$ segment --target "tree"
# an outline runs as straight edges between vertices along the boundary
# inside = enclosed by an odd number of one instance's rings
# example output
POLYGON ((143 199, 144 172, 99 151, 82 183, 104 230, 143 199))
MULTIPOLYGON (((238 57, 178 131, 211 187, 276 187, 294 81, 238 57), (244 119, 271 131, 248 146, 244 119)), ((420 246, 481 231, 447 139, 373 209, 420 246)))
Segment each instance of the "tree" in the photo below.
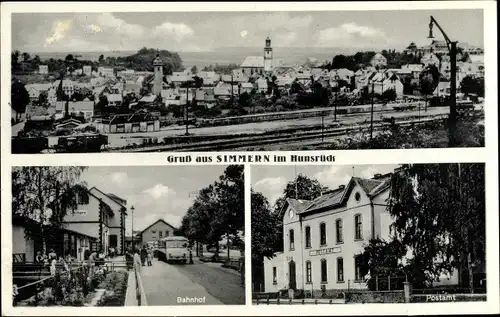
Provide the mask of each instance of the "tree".
POLYGON ((386 89, 382 94, 382 96, 381 96, 384 101, 391 101, 396 100, 397 96, 396 91, 393 89, 386 89))
POLYGON ((16 120, 20 120, 19 119, 22 113, 25 113, 26 107, 30 101, 29 94, 26 89, 24 84, 17 80, 12 83, 11 88, 11 106, 16 112, 16 120))
POLYGON ((262 193, 251 190, 251 209, 252 237, 252 258, 261 263, 264 257, 269 258, 274 257, 275 252, 279 251, 282 247, 281 245, 282 237, 280 233, 282 225, 282 220, 279 216, 278 213, 272 212, 268 201, 262 193))
POLYGON ((65 62, 70 63, 74 61, 75 60, 73 55, 72 54, 68 54, 65 58, 65 62))
POLYGON ((95 107, 95 112, 101 114, 107 112, 107 109, 106 111, 108 104, 109 104, 106 96, 99 96, 99 101, 95 104, 94 109, 95 107))
POLYGON ((196 65, 193 65, 191 69, 191 73, 193 74, 197 74, 198 70, 196 65))
POLYGON ((186 233, 186 236, 192 240, 208 244, 215 244, 216 248, 214 259, 218 258, 219 250, 219 241, 225 235, 232 244, 242 248, 243 242, 240 238, 240 234, 244 229, 244 169, 243 165, 232 165, 227 167, 223 175, 219 176, 219 180, 201 190, 192 206, 188 210, 182 221, 182 231, 186 233))
POLYGON ((242 107, 249 107, 251 104, 251 100, 252 98, 249 93, 245 91, 239 96, 238 102, 241 106, 242 107))
POLYGON ((353 57, 340 54, 338 55, 337 55, 333 58, 331 68, 333 69, 337 69, 346 68, 351 70, 355 68, 355 63, 353 57))
POLYGON ((29 62, 31 58, 30 54, 25 52, 21 55, 23 55, 23 61, 25 62, 29 62))
POLYGON ((470 277, 462 280, 463 284, 467 282, 472 286, 473 276, 471 272, 474 267, 484 265, 485 257, 485 183, 484 164, 425 164, 403 165, 400 173, 395 173, 391 180, 391 189, 389 198, 388 211, 395 220, 392 226, 395 233, 395 238, 409 248, 413 254, 412 262, 410 266, 412 270, 421 270, 425 273, 419 279, 426 279, 420 283, 428 283, 434 281, 440 273, 450 272, 454 269, 464 270, 468 269, 470 277))
MULTIPOLYGON (((225 169, 224 174, 220 176, 219 181, 214 184, 219 198, 219 213, 223 216, 214 218, 211 224, 225 231, 228 241, 232 241, 233 245, 243 247, 243 242, 240 238, 240 234, 239 233, 244 231, 244 165, 230 165, 225 169)), ((229 247, 228 249, 228 258, 229 256, 229 247)))
POLYGON ((262 282, 264 277, 263 264, 264 258, 270 258, 274 257, 275 253, 283 249, 282 224, 282 219, 280 218, 278 213, 272 213, 268 200, 259 192, 254 192, 252 188, 251 193, 251 216, 252 232, 251 236, 252 264, 252 280, 255 285, 262 282))
POLYGON ((433 93, 439 83, 440 78, 440 73, 435 65, 429 65, 421 72, 419 76, 420 80, 420 89, 421 93, 425 96, 425 111, 427 108, 427 96, 433 93))
POLYGON ((324 192, 328 191, 328 187, 322 185, 319 181, 315 179, 311 179, 306 176, 302 174, 298 174, 296 178, 292 181, 288 182, 284 189, 281 197, 277 199, 274 207, 275 211, 279 211, 285 202, 286 198, 293 198, 303 200, 313 200, 318 197, 324 192))
POLYGON ((484 78, 477 78, 468 75, 464 77, 460 85, 461 92, 467 95, 471 94, 475 94, 478 96, 484 97, 484 78))
POLYGON ((301 84, 296 80, 292 83, 290 90, 290 93, 293 94, 303 92, 304 90, 301 84))
POLYGON ((11 53, 11 69, 14 70, 18 70, 19 68, 19 60, 20 52, 17 50, 15 50, 15 51, 11 53))
POLYGON ((40 55, 35 55, 35 56, 32 61, 32 64, 36 67, 37 67, 41 64, 41 60, 39 56, 40 55))
POLYGON ((63 220, 67 213, 76 210, 77 206, 77 195, 87 195, 86 184, 79 181, 80 175, 87 168, 83 167, 69 167, 65 166, 59 167, 40 166, 36 167, 12 167, 12 215, 28 218, 33 221, 28 222, 25 231, 26 236, 36 241, 41 241, 43 252, 46 253, 46 244, 51 238, 53 234, 64 227, 63 220))
POLYGON ((46 91, 42 91, 39 96, 38 101, 39 105, 46 105, 48 102, 48 93, 46 91))
MULTIPOLYGON (((379 239, 371 239, 368 245, 365 246, 363 252, 356 257, 359 261, 361 271, 361 275, 365 276, 369 273, 369 277, 367 281, 368 287, 371 291, 380 290, 389 290, 389 277, 402 277, 406 275, 405 267, 400 260, 406 255, 407 247, 398 240, 393 240, 389 242, 379 239)), ((394 279, 390 286, 390 290, 402 289, 403 287, 402 279, 394 279)), ((410 276, 408 281, 412 281, 410 276)), ((418 285, 412 285, 415 287, 418 285)))
POLYGON ((104 56, 105 55, 101 54, 98 59, 99 64, 100 63, 103 63, 105 59, 104 60, 104 56))

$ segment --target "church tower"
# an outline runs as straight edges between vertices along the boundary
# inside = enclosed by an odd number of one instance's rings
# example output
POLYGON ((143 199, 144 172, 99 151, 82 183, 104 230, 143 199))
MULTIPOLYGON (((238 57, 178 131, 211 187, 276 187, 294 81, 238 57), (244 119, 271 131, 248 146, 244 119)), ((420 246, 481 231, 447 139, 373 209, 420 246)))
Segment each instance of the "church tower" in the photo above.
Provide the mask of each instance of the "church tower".
POLYGON ((156 95, 160 95, 163 87, 163 62, 159 56, 159 52, 153 62, 154 70, 154 77, 153 94, 156 95))
POLYGON ((269 37, 267 37, 265 41, 264 54, 264 71, 267 72, 271 72, 273 67, 272 64, 273 55, 273 51, 271 45, 271 41, 269 37))

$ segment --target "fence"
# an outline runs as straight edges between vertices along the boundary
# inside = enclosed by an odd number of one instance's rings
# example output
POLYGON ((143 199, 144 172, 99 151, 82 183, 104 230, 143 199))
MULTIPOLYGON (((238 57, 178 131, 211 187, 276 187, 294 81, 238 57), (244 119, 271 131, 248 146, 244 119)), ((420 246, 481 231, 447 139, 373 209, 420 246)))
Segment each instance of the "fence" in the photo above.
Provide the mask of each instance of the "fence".
POLYGON ((142 278, 140 274, 140 267, 137 263, 134 266, 135 283, 135 287, 137 303, 138 306, 147 306, 147 300, 143 285, 142 278))
MULTIPOLYGON (((413 289, 406 276, 387 276, 385 277, 375 276, 367 280, 360 281, 346 280, 347 289, 327 289, 324 285, 319 289, 311 284, 305 289, 294 290, 292 298, 288 289, 284 289, 274 292, 253 292, 253 303, 258 304, 326 304, 349 303, 399 303, 422 302, 444 302, 467 301, 486 301, 486 290, 485 286, 471 288, 454 285, 413 289)), ((254 285, 254 288, 261 289, 258 285, 254 285)))
POLYGON ((274 304, 278 305, 283 304, 293 305, 316 304, 344 304, 346 300, 342 299, 298 299, 300 300, 287 299, 283 300, 279 298, 275 299, 268 298, 264 299, 256 298, 258 299, 253 300, 253 303, 257 305, 263 304, 266 305, 274 304))

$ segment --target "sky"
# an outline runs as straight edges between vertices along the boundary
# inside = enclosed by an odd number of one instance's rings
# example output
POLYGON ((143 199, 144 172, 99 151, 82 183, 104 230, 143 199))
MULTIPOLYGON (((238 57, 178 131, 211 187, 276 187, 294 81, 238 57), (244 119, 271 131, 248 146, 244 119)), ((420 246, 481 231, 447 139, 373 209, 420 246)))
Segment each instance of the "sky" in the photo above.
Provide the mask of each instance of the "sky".
MULTIPOLYGON (((429 44, 428 33, 429 16, 433 15, 451 39, 483 47, 483 9, 451 9, 445 10, 342 11, 280 12, 185 12, 67 13, 16 13, 12 15, 12 48, 25 52, 89 52, 119 50, 136 51, 144 46, 181 52, 208 52, 225 47, 263 47, 265 38, 270 35, 274 47, 377 49, 390 48, 403 49, 412 41, 420 45, 429 44)), ((435 38, 443 39, 435 26, 435 38)))
POLYGON ((295 179, 295 174, 302 174, 312 179, 317 179, 322 185, 334 190, 340 185, 346 185, 352 176, 364 178, 372 178, 376 173, 385 174, 393 171, 400 165, 345 165, 341 166, 337 165, 296 165, 298 166, 288 165, 279 166, 273 165, 257 165, 251 167, 251 181, 253 190, 262 193, 268 200, 272 207, 277 199, 281 196, 287 183, 295 179))
POLYGON ((162 219, 176 227, 180 226, 182 218, 194 201, 198 191, 216 181, 223 172, 227 166, 221 165, 210 165, 210 167, 204 166, 164 166, 94 167, 90 167, 81 175, 80 180, 87 183, 88 188, 95 187, 106 193, 112 193, 126 200, 127 206, 126 234, 131 235, 132 218, 130 206, 135 206, 134 217, 134 230, 142 230, 157 220, 162 219))

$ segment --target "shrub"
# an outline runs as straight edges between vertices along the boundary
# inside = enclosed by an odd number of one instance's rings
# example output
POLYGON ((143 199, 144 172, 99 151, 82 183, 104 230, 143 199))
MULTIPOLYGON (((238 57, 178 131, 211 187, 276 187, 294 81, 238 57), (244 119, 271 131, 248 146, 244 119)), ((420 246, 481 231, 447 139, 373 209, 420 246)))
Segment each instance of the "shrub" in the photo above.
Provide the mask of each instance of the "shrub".
POLYGON ((128 281, 128 272, 113 272, 108 274, 105 280, 100 283, 100 288, 106 289, 105 293, 99 302, 97 306, 122 306, 124 305, 127 287, 128 281))

